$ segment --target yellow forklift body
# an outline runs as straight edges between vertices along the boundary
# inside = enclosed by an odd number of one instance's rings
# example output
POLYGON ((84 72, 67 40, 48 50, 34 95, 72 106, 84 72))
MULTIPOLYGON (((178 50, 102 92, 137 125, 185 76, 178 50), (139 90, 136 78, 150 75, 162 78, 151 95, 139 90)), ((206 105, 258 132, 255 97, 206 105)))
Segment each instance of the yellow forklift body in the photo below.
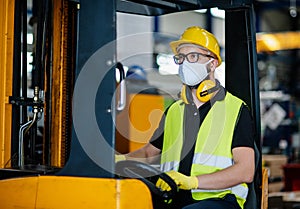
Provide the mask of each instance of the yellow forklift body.
POLYGON ((152 204, 150 192, 145 184, 138 180, 130 179, 93 178, 77 177, 55 176, 33 176, 35 177, 18 178, 1 180, 0 185, 0 208, 11 209, 17 208, 28 209, 83 209, 105 209, 152 209, 152 204))

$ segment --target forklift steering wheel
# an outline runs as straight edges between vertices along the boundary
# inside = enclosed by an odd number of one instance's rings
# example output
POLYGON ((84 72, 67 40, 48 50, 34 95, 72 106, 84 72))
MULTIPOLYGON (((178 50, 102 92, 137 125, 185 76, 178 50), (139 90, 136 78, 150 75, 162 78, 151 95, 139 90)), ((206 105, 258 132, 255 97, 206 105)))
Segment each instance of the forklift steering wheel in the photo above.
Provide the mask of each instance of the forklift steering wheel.
POLYGON ((177 192, 177 186, 173 179, 171 177, 152 166, 151 165, 136 161, 130 160, 124 160, 126 161, 121 161, 117 162, 115 168, 117 176, 118 175, 122 177, 133 178, 134 178, 138 179, 142 181, 147 185, 151 192, 161 198, 165 201, 169 201, 170 200, 174 197, 177 192), (166 182, 170 187, 172 189, 169 191, 164 191, 159 188, 155 185, 157 181, 159 178, 166 182))

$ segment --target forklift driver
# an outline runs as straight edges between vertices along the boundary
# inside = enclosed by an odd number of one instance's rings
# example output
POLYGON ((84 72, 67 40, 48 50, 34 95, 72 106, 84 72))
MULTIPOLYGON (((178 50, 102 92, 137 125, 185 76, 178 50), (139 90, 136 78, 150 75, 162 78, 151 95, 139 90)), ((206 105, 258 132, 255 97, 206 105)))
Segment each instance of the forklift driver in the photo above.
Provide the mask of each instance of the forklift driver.
MULTIPOLYGON (((219 45, 214 35, 200 27, 194 26, 186 29, 179 40, 170 43, 174 56, 174 61, 179 67, 179 75, 183 85, 181 93, 181 98, 170 106, 161 120, 149 143, 134 152, 116 156, 116 161, 123 160, 137 160, 152 163, 155 157, 160 157, 161 170, 170 176, 176 183, 179 189, 178 193, 171 203, 171 208, 196 209, 236 209, 243 208, 248 192, 247 184, 253 181, 255 169, 254 136, 254 130, 253 123, 248 106, 241 100, 226 90, 214 76, 215 70, 222 63, 219 45)), ((164 190, 170 190, 170 187, 160 178, 155 185, 164 190)))

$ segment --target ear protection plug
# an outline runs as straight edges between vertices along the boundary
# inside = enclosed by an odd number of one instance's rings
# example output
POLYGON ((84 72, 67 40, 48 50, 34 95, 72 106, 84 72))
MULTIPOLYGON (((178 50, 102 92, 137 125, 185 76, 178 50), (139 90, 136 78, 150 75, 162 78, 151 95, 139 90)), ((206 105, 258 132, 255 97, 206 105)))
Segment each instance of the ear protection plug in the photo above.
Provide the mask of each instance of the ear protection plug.
POLYGON ((189 104, 193 101, 191 89, 186 85, 184 84, 182 87, 180 94, 181 99, 182 99, 185 104, 189 104))
POLYGON ((220 88, 220 84, 218 80, 216 80, 216 83, 210 80, 203 80, 205 81, 201 82, 197 89, 196 94, 197 98, 202 102, 204 103, 208 101, 212 98, 213 94, 212 93, 216 91, 220 88))

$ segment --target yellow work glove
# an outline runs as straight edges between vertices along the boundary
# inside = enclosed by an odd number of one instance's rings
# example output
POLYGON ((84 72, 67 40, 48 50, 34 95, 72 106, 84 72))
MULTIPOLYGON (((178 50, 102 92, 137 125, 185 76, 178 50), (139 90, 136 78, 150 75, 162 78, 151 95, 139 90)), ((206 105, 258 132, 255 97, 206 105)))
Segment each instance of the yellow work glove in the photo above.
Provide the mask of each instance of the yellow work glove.
POLYGON ((115 155, 115 163, 117 163, 117 162, 126 160, 126 159, 125 155, 115 155))
POLYGON ((167 173, 175 182, 180 189, 186 190, 197 189, 198 187, 198 178, 194 176, 187 176, 176 171, 172 171, 174 170, 167 172, 167 173))
POLYGON ((159 178, 156 183, 156 187, 158 187, 162 189, 160 190, 166 191, 170 191, 171 189, 171 188, 165 181, 160 178, 159 178))
MULTIPOLYGON (((170 191, 171 189, 171 188, 165 181, 160 178, 159 178, 156 183, 156 187, 160 188, 162 191, 170 191)), ((170 204, 172 201, 172 199, 168 199, 170 200, 164 200, 165 203, 170 204)))

